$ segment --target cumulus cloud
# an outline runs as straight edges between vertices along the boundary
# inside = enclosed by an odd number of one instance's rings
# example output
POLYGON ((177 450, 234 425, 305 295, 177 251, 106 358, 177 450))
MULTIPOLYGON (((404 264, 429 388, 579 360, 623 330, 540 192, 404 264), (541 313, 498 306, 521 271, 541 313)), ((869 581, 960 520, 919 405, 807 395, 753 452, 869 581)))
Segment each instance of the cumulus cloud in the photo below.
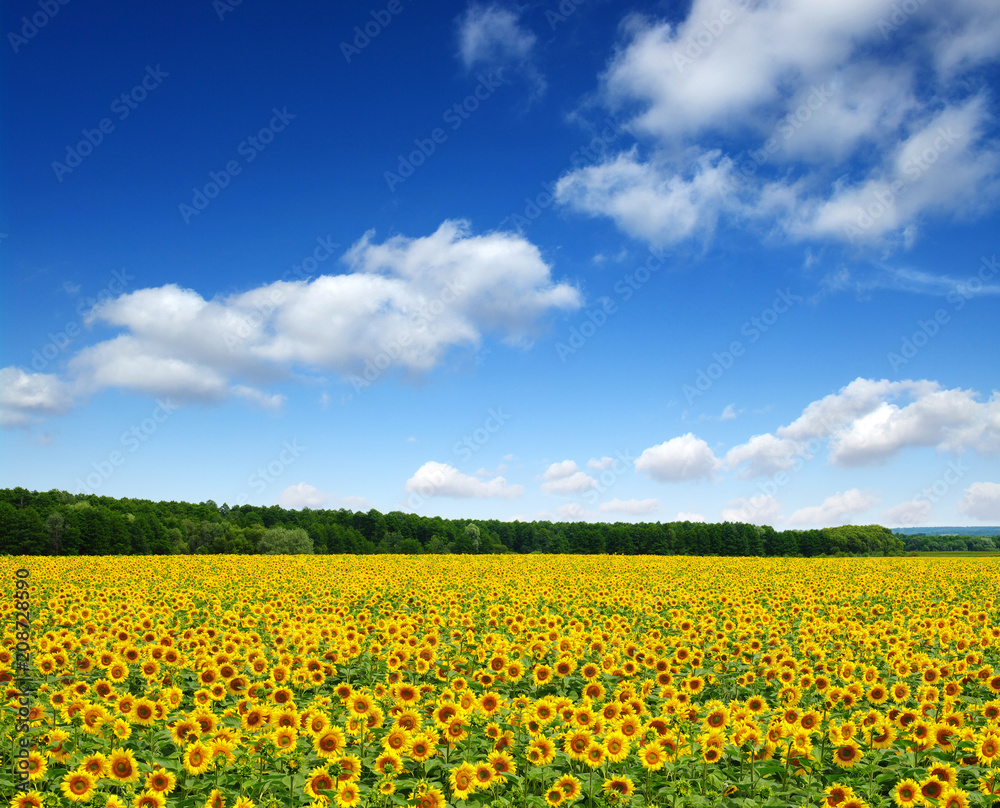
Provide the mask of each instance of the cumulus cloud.
POLYGON ((694 0, 679 22, 633 14, 621 25, 622 37, 601 78, 598 97, 605 108, 625 117, 625 127, 637 137, 642 148, 603 157, 596 165, 576 167, 559 181, 559 201, 583 213, 609 217, 625 232, 656 246, 710 233, 719 219, 800 240, 910 244, 927 218, 975 215, 995 205, 1000 187, 1000 150, 990 114, 988 73, 1000 55, 1000 7, 990 0, 921 5, 910 20, 891 22, 900 9, 897 0, 791 0, 779 3, 732 3, 725 0, 694 0))
POLYGON ((565 478, 575 473, 579 470, 577 464, 571 460, 565 460, 560 462, 552 463, 543 474, 543 478, 547 480, 555 480, 565 478))
POLYGON ((706 520, 702 514, 685 512, 681 511, 676 515, 675 521, 684 522, 684 521, 697 522, 705 522, 706 520))
POLYGON ((670 482, 712 477, 720 463, 707 443, 690 432, 658 445, 645 449, 635 463, 635 469, 661 482, 670 482))
POLYGON ((405 490, 424 497, 437 496, 446 496, 464 498, 490 498, 513 499, 520 497, 524 491, 524 487, 520 485, 510 485, 502 475, 489 480, 483 480, 464 474, 450 465, 428 460, 405 484, 405 490))
POLYGON ((761 525, 773 524, 779 521, 780 504, 771 495, 760 494, 755 496, 737 498, 728 502, 726 508, 722 509, 721 518, 724 521, 749 523, 761 525))
POLYGON ((477 347, 487 332, 514 346, 528 346, 549 312, 577 310, 582 300, 577 288, 555 281, 536 247, 519 235, 497 232, 473 236, 466 221, 445 221, 432 235, 419 238, 395 237, 377 244, 369 231, 342 256, 347 272, 298 281, 277 281, 243 292, 206 300, 196 291, 172 285, 137 290, 114 299, 90 314, 87 322, 122 329, 119 335, 81 350, 67 362, 69 380, 7 368, 5 423, 65 411, 71 399, 112 388, 192 402, 217 402, 236 395, 266 409, 279 409, 284 399, 264 391, 268 384, 296 374, 333 371, 364 386, 386 373, 424 374, 439 365, 450 350, 477 347))
POLYGON ((894 526, 911 527, 926 523, 932 513, 932 505, 927 499, 915 499, 902 502, 885 510, 881 515, 882 523, 890 527, 894 526))
POLYGON ((855 488, 843 492, 839 492, 826 498, 821 505, 808 507, 797 510, 789 518, 789 523, 800 525, 814 525, 820 527, 841 524, 849 520, 853 516, 869 509, 879 502, 878 497, 870 492, 855 488))
POLYGON ((962 513, 979 520, 986 521, 1000 521, 1000 483, 990 482, 977 482, 972 484, 965 490, 964 495, 958 506, 962 513))
POLYGON ((305 482, 301 482, 296 485, 291 485, 284 489, 277 497, 276 504, 285 509, 320 508, 329 501, 330 495, 305 482))
POLYGON ((587 467, 596 470, 606 470, 611 468, 614 464, 614 458, 604 456, 600 458, 592 458, 588 460, 587 467))
POLYGON ((542 484, 541 488, 546 493, 558 495, 564 495, 578 493, 597 487, 597 481, 589 475, 582 471, 578 471, 567 476, 554 479, 542 484))
POLYGON ((459 57, 467 70, 482 68, 502 71, 506 74, 519 75, 531 84, 534 96, 540 96, 546 91, 546 83, 535 64, 534 53, 537 40, 536 36, 524 27, 515 11, 495 4, 476 4, 470 6, 458 20, 459 57))
POLYGON ((616 498, 608 502, 602 503, 599 507, 600 511, 606 513, 622 513, 634 515, 649 514, 656 512, 660 507, 660 500, 653 498, 638 500, 634 499, 626 500, 616 498))
POLYGON ((1000 393, 995 392, 984 402, 976 391, 958 388, 944 389, 939 383, 927 380, 903 380, 896 382, 858 378, 835 393, 809 404, 798 418, 770 433, 755 436, 729 450, 725 458, 729 467, 738 469, 741 477, 772 474, 794 468, 826 447, 831 464, 844 468, 883 464, 907 448, 926 447, 956 453, 972 449, 985 453, 1000 451, 1000 393))
POLYGON ((71 387, 52 374, 30 373, 15 367, 0 368, 0 426, 11 427, 26 426, 39 420, 40 416, 63 414, 72 407, 74 396, 71 387))

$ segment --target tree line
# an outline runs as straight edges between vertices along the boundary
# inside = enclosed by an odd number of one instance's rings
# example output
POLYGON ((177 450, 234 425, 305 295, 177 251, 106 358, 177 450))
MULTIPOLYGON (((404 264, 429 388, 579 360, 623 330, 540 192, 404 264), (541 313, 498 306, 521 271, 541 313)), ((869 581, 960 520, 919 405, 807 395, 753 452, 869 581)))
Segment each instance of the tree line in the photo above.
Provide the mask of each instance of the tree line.
POLYGON ((922 552, 990 552, 1000 549, 1000 536, 942 535, 909 534, 902 537, 905 551, 922 552))
POLYGON ((220 506, 210 500, 198 504, 72 494, 64 491, 33 492, 22 488, 0 489, 0 555, 141 555, 305 552, 322 554, 421 553, 549 553, 651 555, 774 556, 887 555, 904 551, 902 539, 881 525, 841 526, 810 530, 781 530, 739 522, 707 523, 702 522, 610 523, 446 519, 398 511, 292 510, 274 506, 220 506))

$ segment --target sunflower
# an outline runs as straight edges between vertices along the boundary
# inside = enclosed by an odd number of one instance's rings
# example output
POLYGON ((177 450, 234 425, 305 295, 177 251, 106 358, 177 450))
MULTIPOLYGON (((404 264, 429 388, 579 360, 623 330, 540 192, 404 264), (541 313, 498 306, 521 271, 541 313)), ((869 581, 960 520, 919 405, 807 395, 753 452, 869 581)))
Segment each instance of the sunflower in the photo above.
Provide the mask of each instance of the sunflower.
POLYGON ((870 744, 874 749, 881 750, 891 747, 895 741, 897 736, 896 728, 892 724, 887 721, 881 721, 870 727, 870 744))
POLYGON ((656 771, 660 769, 666 761, 666 756, 662 747, 657 741, 640 747, 638 754, 641 765, 648 771, 656 771))
POLYGON ((147 774, 145 782, 146 790, 165 795, 170 795, 176 786, 176 775, 161 768, 157 768, 147 774))
POLYGON ((356 783, 352 782, 341 782, 339 786, 335 797, 336 803, 340 808, 352 808, 360 803, 361 797, 360 791, 356 783))
MULTIPOLYGON (((604 738, 603 745, 607 759, 612 762, 620 762, 628 756, 630 749, 630 743, 627 737, 618 730, 615 730, 608 733, 604 738)), ((586 754, 586 748, 582 751, 586 754)))
POLYGON ((564 795, 561 789, 555 786, 553 786, 547 790, 545 796, 545 801, 547 805, 552 807, 559 806, 565 799, 564 795))
POLYGON ((602 786, 602 791, 610 798, 613 794, 619 799, 623 798, 628 800, 634 794, 635 790, 634 783, 631 778, 618 776, 605 780, 602 786))
POLYGON ((552 740, 546 737, 539 737, 531 740, 526 751, 526 758, 531 763, 539 766, 548 764, 554 759, 556 751, 555 745, 552 740))
POLYGON ((899 808, 910 808, 922 801, 919 784, 915 780, 908 778, 899 782, 895 787, 892 794, 894 800, 899 808))
POLYGON ((957 772, 955 768, 946 763, 940 762, 935 762, 928 770, 928 775, 937 779, 947 786, 957 786, 957 772))
POLYGON ((13 798, 10 804, 10 808, 43 808, 43 804, 42 795, 36 791, 29 791, 13 798))
POLYGON ((373 768, 381 775, 391 777, 400 774, 403 769, 401 755, 392 750, 386 750, 376 758, 373 768))
POLYGON ((826 797, 825 804, 831 808, 834 806, 841 806, 855 796, 852 788, 846 785, 836 783, 823 790, 826 797))
MULTIPOLYGON (((37 780, 43 777, 47 773, 48 765, 46 758, 39 752, 31 750, 25 759, 26 769, 24 769, 29 781, 37 780)), ((90 772, 96 777, 103 777, 103 766, 99 766, 97 771, 92 771, 85 765, 87 761, 79 767, 90 772)), ((95 759, 103 759, 103 755, 95 755, 95 759)))
POLYGON ((969 808, 969 802, 968 795, 965 791, 953 786, 947 786, 943 790, 939 797, 937 805, 941 808, 969 808))
POLYGON ((140 725, 146 727, 150 726, 154 723, 155 717, 155 702, 144 697, 137 700, 132 711, 133 720, 140 725))
POLYGON ((209 769, 212 763, 212 758, 209 749, 201 741, 197 741, 187 747, 183 754, 182 763, 185 770, 190 774, 196 776, 203 774, 209 769))
POLYGON ((218 789, 213 789, 203 805, 202 808, 225 808, 225 804, 224 799, 221 793, 218 789))
POLYGON ((987 766, 992 766, 995 761, 1000 757, 1000 741, 995 735, 983 735, 977 740, 975 748, 976 756, 982 765, 987 766))
POLYGON ((339 758, 337 764, 340 770, 338 777, 340 783, 357 781, 361 775, 361 761, 356 755, 347 755, 339 758))
POLYGON ((496 774, 492 766, 487 763, 480 762, 474 765, 474 775, 477 789, 486 790, 493 784, 496 778, 496 774))
POLYGON ((593 738, 591 732, 585 728, 566 733, 563 745, 563 750, 571 760, 583 760, 586 756, 587 750, 593 738))
POLYGON ((427 731, 413 735, 410 740, 408 754, 413 760, 419 763, 425 761, 434 755, 437 749, 438 737, 432 732, 427 731))
POLYGON ((138 765, 131 750, 114 749, 107 758, 108 776, 118 782, 129 783, 138 781, 139 777, 138 765))
POLYGON ((476 773, 475 768, 471 763, 464 762, 451 770, 449 776, 449 782, 452 792, 456 799, 462 800, 466 799, 476 789, 476 773))
POLYGON ((413 808, 445 808, 446 804, 444 793, 440 789, 432 788, 416 797, 416 801, 413 808))
POLYGON ((163 794, 153 791, 145 791, 135 795, 133 802, 134 808, 165 808, 166 800, 163 794))
POLYGON ((311 770, 308 775, 304 788, 305 794, 316 799, 327 797, 321 792, 328 791, 334 791, 336 787, 336 781, 329 773, 326 767, 319 767, 311 770))
POLYGON ((61 783, 60 787, 66 798, 73 802, 89 802, 95 792, 96 779, 89 772, 81 770, 74 770, 65 774, 61 783))
POLYGON ((338 758, 346 746, 346 738, 342 730, 335 726, 331 726, 320 735, 313 740, 313 746, 316 753, 319 757, 328 760, 338 758))
POLYGON ((552 682, 553 672, 552 668, 546 665, 538 665, 533 670, 533 680, 535 685, 543 685, 552 682))
POLYGON ((496 751, 488 756, 487 761, 494 771, 498 776, 515 775, 517 771, 516 763, 511 755, 505 751, 496 751))
POLYGON ((559 788, 562 792, 565 800, 571 802, 575 801, 582 795, 582 783, 578 778, 570 774, 561 777, 555 782, 554 787, 559 788))

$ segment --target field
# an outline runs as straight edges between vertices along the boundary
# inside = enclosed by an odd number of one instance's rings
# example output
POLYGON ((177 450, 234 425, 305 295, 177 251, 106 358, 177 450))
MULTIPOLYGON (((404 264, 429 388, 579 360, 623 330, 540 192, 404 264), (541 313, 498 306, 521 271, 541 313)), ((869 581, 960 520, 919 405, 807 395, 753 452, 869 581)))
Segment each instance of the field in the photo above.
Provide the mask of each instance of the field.
POLYGON ((6 692, 0 724, 0 805, 177 808, 273 806, 614 805, 703 806, 961 806, 991 804, 1000 786, 994 767, 1000 755, 1000 619, 996 603, 996 558, 809 560, 578 556, 345 556, 277 557, 0 558, 3 632, 0 673, 6 692), (26 613, 30 630, 13 622, 26 613))

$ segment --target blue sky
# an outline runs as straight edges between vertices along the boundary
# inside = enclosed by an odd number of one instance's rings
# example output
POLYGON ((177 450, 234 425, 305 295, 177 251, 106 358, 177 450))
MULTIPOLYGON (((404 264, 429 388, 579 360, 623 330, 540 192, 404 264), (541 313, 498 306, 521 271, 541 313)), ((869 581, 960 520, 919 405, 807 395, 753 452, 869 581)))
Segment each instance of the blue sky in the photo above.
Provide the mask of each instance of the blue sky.
POLYGON ((0 409, 0 485, 156 499, 406 511, 460 518, 749 521, 786 528, 876 522, 892 526, 1000 523, 1000 342, 997 338, 1000 7, 989 0, 936 4, 910 0, 652 3, 560 2, 184 3, 171 8, 34 1, 6 3, 3 10, 0 409))

